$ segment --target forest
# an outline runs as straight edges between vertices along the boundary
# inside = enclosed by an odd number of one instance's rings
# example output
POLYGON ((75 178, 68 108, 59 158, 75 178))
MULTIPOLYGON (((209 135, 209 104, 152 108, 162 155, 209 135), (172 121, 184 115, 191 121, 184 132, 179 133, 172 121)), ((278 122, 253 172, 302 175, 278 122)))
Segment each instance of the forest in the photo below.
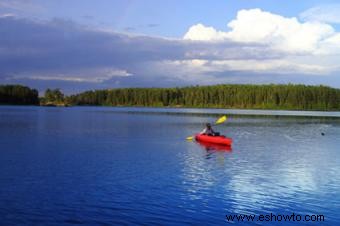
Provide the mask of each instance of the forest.
POLYGON ((25 86, 17 85, 0 85, 0 104, 4 105, 8 104, 13 105, 38 105, 39 103, 39 98, 38 91, 25 86))
POLYGON ((271 84, 269 85, 246 85, 227 84, 223 85, 201 86, 196 86, 177 88, 128 88, 88 91, 67 97, 67 101, 72 105, 94 105, 117 106, 135 106, 172 107, 191 107, 214 108, 228 108, 251 109, 276 109, 299 110, 340 110, 340 89, 324 86, 294 85, 296 84, 280 85, 271 84))
POLYGON ((248 85, 227 84, 223 85, 201 86, 195 86, 176 88, 124 88, 101 90, 88 91, 77 94, 66 96, 62 93, 60 89, 47 89, 44 96, 39 99, 37 90, 27 87, 19 85, 4 85, 0 86, 0 104, 23 104, 36 105, 40 103, 42 105, 50 104, 59 106, 80 105, 105 106, 133 106, 156 107, 184 107, 217 108, 259 109, 302 110, 340 110, 340 89, 333 88, 325 86, 295 85, 297 84, 279 85, 274 84, 266 85, 248 85))

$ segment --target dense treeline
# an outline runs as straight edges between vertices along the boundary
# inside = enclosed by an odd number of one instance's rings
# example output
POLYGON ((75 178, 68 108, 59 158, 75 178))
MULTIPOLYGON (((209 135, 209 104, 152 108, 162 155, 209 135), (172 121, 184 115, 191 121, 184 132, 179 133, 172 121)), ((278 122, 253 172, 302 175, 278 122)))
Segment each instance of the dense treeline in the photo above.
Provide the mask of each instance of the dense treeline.
POLYGON ((198 86, 179 88, 131 88, 104 90, 89 91, 67 97, 67 101, 74 105, 97 105, 120 106, 170 106, 193 107, 241 108, 266 109, 283 109, 306 110, 340 110, 340 89, 336 89, 324 86, 316 86, 296 85, 290 84, 288 85, 225 85, 203 86, 198 86))
MULTIPOLYGON (((40 104, 47 105, 51 104, 60 106, 75 105, 95 105, 118 106, 154 106, 161 107, 165 106, 184 107, 205 107, 228 108, 269 109, 319 110, 340 110, 340 89, 337 89, 324 86, 316 86, 296 85, 290 84, 288 85, 225 85, 203 86, 197 86, 178 88, 126 88, 106 90, 87 91, 79 94, 64 97, 64 94, 58 89, 51 90, 47 89, 43 98, 41 98, 40 104)), ((21 85, 2 85, 0 88, 0 104, 22 104, 35 105, 39 104, 38 91, 21 85)))
POLYGON ((38 105, 39 103, 38 91, 34 89, 30 89, 29 87, 18 85, 0 85, 0 104, 7 104, 28 105, 38 105))

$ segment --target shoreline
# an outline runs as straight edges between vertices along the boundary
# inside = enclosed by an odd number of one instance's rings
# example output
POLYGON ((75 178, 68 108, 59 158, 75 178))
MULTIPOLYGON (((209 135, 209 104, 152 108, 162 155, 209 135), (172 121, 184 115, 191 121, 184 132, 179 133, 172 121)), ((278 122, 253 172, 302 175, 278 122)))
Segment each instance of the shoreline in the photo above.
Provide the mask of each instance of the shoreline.
POLYGON ((0 105, 0 107, 32 107, 55 108, 66 108, 70 109, 75 108, 94 108, 111 109, 115 109, 114 113, 129 113, 170 114, 187 114, 210 115, 220 115, 225 114, 229 116, 256 116, 285 117, 302 117, 335 118, 340 119, 340 111, 327 111, 305 110, 291 110, 251 109, 209 108, 170 107, 156 107, 134 106, 114 106, 92 105, 82 105, 60 106, 32 105, 0 105))

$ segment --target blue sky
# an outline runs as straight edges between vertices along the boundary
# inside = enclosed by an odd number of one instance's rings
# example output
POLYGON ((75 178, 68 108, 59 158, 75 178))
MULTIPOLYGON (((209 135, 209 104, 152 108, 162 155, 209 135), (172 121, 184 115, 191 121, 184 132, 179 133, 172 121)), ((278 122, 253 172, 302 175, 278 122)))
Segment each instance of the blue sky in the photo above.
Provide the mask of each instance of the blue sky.
POLYGON ((340 59, 340 5, 339 1, 301 0, 297 1, 251 0, 180 1, 172 0, 109 0, 93 1, 87 0, 59 1, 27 0, 0 0, 0 84, 18 83, 32 86, 42 91, 48 87, 53 88, 59 87, 69 94, 88 89, 97 89, 123 87, 158 86, 162 87, 194 85, 199 84, 205 85, 223 83, 289 83, 322 84, 340 88, 340 68, 337 63, 340 59))
MULTIPOLYGON (((240 9, 245 9, 260 8, 266 11, 290 17, 295 17, 305 10, 322 4, 336 4, 338 1, 302 0, 287 0, 281 3, 276 0, 216 0, 212 1, 198 0, 188 0, 184 1, 168 0, 102 0, 98 1, 90 0, 56 0, 54 1, 38 0, 36 1, 22 1, 28 3, 23 4, 23 9, 17 10, 8 8, 1 11, 4 12, 11 12, 26 17, 30 17, 46 19, 61 18, 78 22, 82 24, 89 24, 93 26, 105 27, 123 32, 127 31, 151 35, 170 37, 182 37, 189 27, 197 23, 203 23, 214 27, 218 29, 226 29, 227 22, 232 20, 240 9), (31 8, 25 9, 25 4, 30 4, 31 8)), ((21 1, 14 0, 15 3, 17 1, 19 6, 21 1)), ((7 2, 14 2, 12 0, 7 2)))

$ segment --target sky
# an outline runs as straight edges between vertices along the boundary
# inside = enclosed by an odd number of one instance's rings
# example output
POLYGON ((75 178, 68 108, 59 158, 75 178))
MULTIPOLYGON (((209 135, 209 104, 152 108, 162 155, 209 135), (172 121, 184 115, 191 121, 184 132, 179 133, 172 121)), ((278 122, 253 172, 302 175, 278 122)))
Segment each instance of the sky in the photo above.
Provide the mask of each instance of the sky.
POLYGON ((270 0, 216 0, 212 1, 196 0, 96 0, 0 0, 0 84, 18 84, 27 85, 42 92, 47 88, 59 88, 69 94, 88 90, 127 87, 166 87, 233 83, 242 84, 295 83, 313 85, 324 85, 340 88, 340 2, 332 0, 288 0, 284 1, 270 0))

